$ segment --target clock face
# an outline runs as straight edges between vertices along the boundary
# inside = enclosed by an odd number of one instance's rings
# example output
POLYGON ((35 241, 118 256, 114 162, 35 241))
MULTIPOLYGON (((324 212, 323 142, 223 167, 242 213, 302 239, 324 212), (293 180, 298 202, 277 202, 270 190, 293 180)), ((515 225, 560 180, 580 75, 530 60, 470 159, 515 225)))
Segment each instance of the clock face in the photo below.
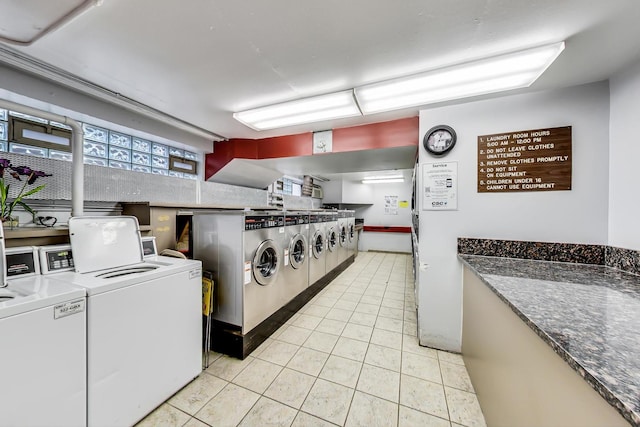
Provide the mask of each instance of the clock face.
POLYGON ((437 155, 443 155, 454 147, 456 140, 456 133, 451 127, 442 125, 431 128, 425 135, 423 143, 426 150, 432 154, 437 155))

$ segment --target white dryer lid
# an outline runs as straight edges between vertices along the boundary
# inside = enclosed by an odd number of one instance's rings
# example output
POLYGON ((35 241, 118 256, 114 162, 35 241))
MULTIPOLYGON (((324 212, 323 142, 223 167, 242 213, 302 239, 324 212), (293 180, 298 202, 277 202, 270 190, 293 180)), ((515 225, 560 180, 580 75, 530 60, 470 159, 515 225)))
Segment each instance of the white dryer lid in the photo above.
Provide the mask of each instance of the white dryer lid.
POLYGON ((137 218, 130 216, 104 216, 98 217, 85 216, 69 218, 69 231, 71 244, 76 272, 85 273, 125 266, 143 262, 141 238, 137 218))

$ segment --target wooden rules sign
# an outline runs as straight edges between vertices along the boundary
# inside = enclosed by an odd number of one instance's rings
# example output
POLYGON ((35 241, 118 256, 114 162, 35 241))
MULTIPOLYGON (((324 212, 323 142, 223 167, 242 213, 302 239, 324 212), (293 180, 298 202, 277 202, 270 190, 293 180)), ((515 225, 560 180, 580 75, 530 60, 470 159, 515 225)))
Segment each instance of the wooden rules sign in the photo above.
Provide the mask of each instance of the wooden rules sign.
POLYGON ((571 126, 513 132, 489 135, 478 136, 478 147, 477 192, 507 192, 571 190, 572 174, 572 139, 571 126))

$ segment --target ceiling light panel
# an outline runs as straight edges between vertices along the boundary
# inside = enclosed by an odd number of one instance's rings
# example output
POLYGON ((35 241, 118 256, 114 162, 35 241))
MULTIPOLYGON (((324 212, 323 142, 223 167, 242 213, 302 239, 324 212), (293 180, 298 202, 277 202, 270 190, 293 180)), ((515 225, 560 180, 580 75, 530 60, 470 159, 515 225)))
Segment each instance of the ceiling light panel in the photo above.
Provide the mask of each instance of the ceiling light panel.
POLYGON ((355 89, 355 94, 363 114, 368 114, 480 95, 530 86, 553 62, 564 49, 564 42, 553 44, 457 65, 410 76, 364 86, 355 89))
POLYGON ((378 178, 379 179, 363 179, 362 182, 364 184, 387 183, 400 183, 404 182, 404 178, 386 178, 382 179, 378 178))
POLYGON ((345 91, 287 102, 234 113, 233 117, 247 126, 256 130, 263 130, 314 122, 362 115, 353 96, 353 90, 345 91))

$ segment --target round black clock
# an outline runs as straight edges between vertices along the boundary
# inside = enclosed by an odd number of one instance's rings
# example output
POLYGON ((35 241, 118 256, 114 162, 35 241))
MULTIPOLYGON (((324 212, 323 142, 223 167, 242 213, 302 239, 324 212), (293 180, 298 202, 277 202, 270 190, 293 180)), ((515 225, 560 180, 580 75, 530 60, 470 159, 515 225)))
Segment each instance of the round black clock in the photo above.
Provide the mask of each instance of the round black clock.
POLYGON ((441 156, 447 153, 454 147, 457 138, 456 133, 450 126, 443 125, 439 125, 431 128, 425 135, 423 141, 424 148, 430 153, 437 156, 441 156))

